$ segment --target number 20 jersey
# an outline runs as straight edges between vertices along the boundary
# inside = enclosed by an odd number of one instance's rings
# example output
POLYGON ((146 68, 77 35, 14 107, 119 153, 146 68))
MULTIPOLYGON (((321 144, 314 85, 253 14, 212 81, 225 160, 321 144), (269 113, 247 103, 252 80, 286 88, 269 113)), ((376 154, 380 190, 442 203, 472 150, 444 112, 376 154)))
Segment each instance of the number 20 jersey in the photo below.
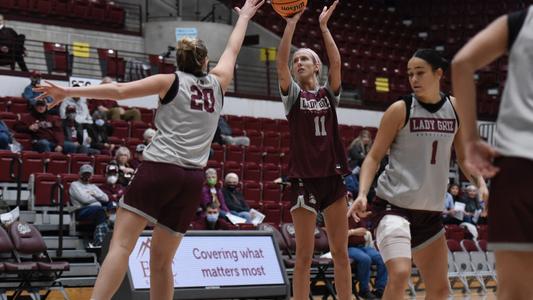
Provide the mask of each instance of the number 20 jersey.
POLYGON ((318 178, 336 175, 343 175, 348 173, 345 150, 339 136, 336 109, 340 96, 335 97, 329 87, 321 87, 314 91, 304 91, 293 80, 289 87, 287 95, 280 92, 285 109, 286 116, 289 122, 290 138, 289 169, 287 175, 291 178, 318 178))
POLYGON ((432 112, 425 108, 413 95, 404 97, 408 114, 408 118, 404 126, 397 134, 390 147, 389 163, 378 179, 377 196, 388 201, 392 204, 403 208, 432 211, 442 211, 444 207, 444 199, 448 183, 451 148, 459 123, 450 98, 444 95, 440 103, 433 105, 432 112))
POLYGON ((173 98, 160 101, 155 118, 155 124, 157 128, 157 132, 149 146, 143 152, 144 160, 175 164, 187 168, 203 168, 207 163, 211 144, 218 124, 218 120, 223 106, 223 94, 218 80, 212 75, 197 77, 192 74, 176 71, 177 92, 173 98))

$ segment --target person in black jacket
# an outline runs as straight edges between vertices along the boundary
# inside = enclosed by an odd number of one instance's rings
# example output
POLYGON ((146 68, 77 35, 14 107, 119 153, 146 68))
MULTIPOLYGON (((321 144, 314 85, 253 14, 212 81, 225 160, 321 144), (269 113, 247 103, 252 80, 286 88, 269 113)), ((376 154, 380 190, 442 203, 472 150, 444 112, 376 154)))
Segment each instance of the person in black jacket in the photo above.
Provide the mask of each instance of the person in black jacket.
POLYGON ((226 204, 231 214, 241 217, 245 219, 247 223, 251 223, 252 215, 250 212, 250 208, 244 198, 244 196, 241 191, 237 189, 239 178, 237 174, 233 173, 228 173, 225 178, 224 186, 222 190, 226 204))
POLYGON ((24 60, 23 53, 24 55, 24 46, 25 36, 17 34, 17 32, 13 29, 5 26, 4 16, 0 14, 0 65, 10 65, 11 69, 14 70, 16 61, 21 71, 28 72, 28 69, 24 60))

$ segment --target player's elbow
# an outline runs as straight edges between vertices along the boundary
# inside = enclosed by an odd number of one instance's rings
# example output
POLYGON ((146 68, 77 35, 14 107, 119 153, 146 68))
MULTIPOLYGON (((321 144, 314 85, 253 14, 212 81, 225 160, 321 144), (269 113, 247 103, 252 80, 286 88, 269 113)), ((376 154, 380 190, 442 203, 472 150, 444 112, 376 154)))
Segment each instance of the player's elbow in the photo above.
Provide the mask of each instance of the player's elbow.
POLYGON ((468 56, 462 53, 458 53, 454 58, 452 61, 451 68, 452 74, 458 74, 473 73, 475 68, 468 56))

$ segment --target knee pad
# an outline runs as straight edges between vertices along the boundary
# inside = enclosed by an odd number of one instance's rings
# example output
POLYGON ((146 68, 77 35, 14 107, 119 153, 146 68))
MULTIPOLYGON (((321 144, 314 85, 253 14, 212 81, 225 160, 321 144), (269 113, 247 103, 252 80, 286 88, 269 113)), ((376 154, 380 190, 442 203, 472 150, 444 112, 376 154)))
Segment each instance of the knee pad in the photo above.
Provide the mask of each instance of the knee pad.
POLYGON ((386 215, 380 221, 376 230, 376 242, 384 262, 394 258, 398 258, 402 257, 411 259, 411 238, 409 222, 405 218, 394 215, 386 215))

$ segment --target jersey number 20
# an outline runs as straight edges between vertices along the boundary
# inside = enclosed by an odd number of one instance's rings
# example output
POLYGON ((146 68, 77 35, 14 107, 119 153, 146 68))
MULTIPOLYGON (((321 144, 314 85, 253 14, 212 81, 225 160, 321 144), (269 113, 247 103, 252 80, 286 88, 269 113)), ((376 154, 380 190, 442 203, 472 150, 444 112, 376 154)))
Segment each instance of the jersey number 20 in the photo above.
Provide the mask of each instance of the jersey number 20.
POLYGON ((211 88, 201 89, 198 86, 194 85, 191 88, 191 109, 198 110, 204 110, 210 113, 214 112, 215 99, 213 90, 211 88))

